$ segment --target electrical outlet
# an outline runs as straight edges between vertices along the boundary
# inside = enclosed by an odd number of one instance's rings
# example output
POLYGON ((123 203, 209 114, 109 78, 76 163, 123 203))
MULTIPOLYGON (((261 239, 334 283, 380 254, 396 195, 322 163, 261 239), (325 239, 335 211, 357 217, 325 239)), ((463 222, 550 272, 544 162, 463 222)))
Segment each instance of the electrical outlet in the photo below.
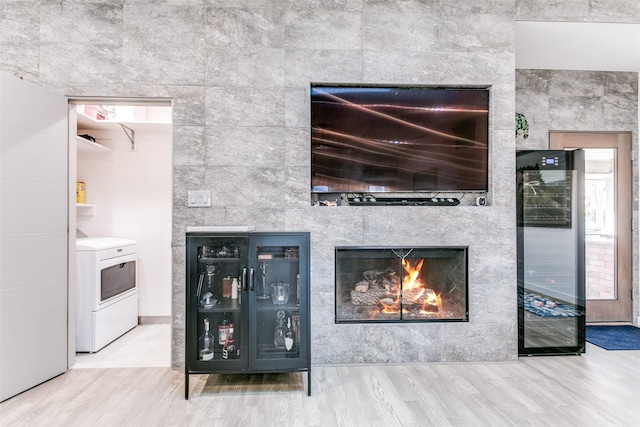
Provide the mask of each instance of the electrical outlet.
POLYGON ((211 199, 211 190, 199 190, 197 191, 188 191, 188 202, 187 207, 211 207, 212 204, 211 199))

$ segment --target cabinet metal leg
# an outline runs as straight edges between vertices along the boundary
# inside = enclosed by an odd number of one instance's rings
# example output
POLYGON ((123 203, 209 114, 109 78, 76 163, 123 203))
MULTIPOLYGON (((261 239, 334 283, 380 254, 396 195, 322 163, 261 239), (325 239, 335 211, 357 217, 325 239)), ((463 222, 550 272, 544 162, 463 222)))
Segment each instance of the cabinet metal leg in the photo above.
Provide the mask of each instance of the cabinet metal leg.
POLYGON ((310 366, 307 372, 308 372, 308 384, 307 386, 308 396, 311 396, 311 370, 310 366))
POLYGON ((189 394, 189 374, 187 373, 185 373, 185 400, 188 400, 189 394))

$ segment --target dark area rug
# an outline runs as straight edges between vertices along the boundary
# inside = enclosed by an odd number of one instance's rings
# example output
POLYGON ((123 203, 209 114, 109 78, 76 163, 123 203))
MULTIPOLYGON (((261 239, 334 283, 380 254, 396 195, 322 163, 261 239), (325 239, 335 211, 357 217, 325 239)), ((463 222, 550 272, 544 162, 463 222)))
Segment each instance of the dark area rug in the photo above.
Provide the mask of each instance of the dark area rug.
POLYGON ((525 291, 524 296, 524 309, 541 317, 575 317, 583 314, 573 306, 550 298, 539 294, 525 291))
POLYGON ((640 328, 628 325, 621 326, 586 326, 586 341, 607 350, 640 350, 640 328))

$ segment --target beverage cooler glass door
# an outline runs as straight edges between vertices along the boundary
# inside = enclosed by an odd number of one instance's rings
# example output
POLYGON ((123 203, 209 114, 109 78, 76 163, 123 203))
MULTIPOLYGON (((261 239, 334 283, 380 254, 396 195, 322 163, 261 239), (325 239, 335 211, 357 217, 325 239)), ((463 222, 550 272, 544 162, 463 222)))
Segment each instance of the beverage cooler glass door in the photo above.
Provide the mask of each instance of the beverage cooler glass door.
POLYGON ((517 217, 519 324, 519 355, 548 354, 574 354, 583 353, 585 349, 585 311, 584 190, 583 186, 584 154, 582 150, 567 151, 525 151, 517 153, 517 217))
POLYGON ((288 370, 307 367, 308 346, 306 330, 307 310, 300 311, 301 303, 306 301, 307 288, 299 283, 305 283, 308 277, 308 264, 305 260, 309 259, 304 242, 297 237, 278 236, 262 237, 253 236, 250 252, 252 271, 249 290, 250 300, 251 325, 249 335, 250 343, 250 364, 253 369, 261 371, 281 370, 284 366, 288 370))
POLYGON ((243 321, 243 312, 248 305, 241 284, 246 283, 248 274, 247 263, 247 237, 222 236, 220 237, 189 237, 193 244, 188 245, 189 275, 188 297, 191 307, 196 307, 197 315, 187 318, 191 323, 189 330, 192 334, 187 355, 195 370, 235 371, 246 369, 248 358, 244 345, 248 332, 247 326, 243 321))

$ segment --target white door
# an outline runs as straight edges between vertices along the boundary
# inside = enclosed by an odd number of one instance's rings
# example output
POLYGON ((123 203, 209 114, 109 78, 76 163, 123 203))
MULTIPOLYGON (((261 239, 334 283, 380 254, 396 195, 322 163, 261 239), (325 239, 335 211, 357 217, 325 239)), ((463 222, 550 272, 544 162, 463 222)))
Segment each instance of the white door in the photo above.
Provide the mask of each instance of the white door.
POLYGON ((0 73, 0 329, 0 402, 66 371, 67 367, 67 331, 68 199, 69 187, 68 180, 67 99, 63 96, 51 93, 41 87, 0 73))

